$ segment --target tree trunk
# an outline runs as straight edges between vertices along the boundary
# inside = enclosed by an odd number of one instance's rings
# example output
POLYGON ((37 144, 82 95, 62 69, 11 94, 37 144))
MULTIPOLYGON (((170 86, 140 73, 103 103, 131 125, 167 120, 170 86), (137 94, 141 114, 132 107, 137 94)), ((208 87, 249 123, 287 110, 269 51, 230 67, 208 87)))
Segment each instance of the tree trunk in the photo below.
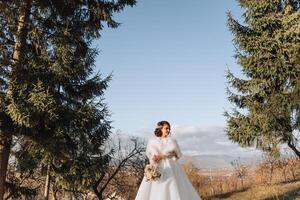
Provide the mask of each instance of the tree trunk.
POLYGON ((54 200, 58 200, 57 193, 58 193, 58 189, 54 187, 52 187, 52 192, 53 190, 52 195, 52 199, 54 200))
POLYGON ((93 187, 93 190, 95 194, 99 200, 103 200, 103 196, 102 192, 99 192, 97 188, 98 187, 93 187))
POLYGON ((49 196, 50 182, 50 178, 51 174, 50 176, 51 169, 50 164, 48 164, 47 169, 46 181, 45 182, 44 195, 43 199, 46 200, 48 200, 49 196))
MULTIPOLYGON (((21 9, 20 7, 20 13, 18 19, 17 32, 16 36, 16 40, 14 48, 13 59, 13 66, 11 72, 11 78, 15 77, 14 76, 14 71, 15 73, 20 66, 21 66, 24 55, 24 47, 26 43, 26 39, 28 31, 27 27, 29 19, 31 4, 31 0, 27 0, 24 4, 21 9)), ((10 151, 12 139, 12 134, 7 135, 1 136, 0 153, 0 200, 3 200, 4 196, 5 188, 5 182, 7 170, 8 162, 10 151)), ((10 80, 9 85, 13 84, 14 83, 10 82, 14 80, 10 80)))
POLYGON ((14 68, 18 68, 22 63, 24 55, 24 49, 28 32, 28 25, 30 13, 31 5, 31 0, 27 0, 24 5, 23 8, 20 9, 20 14, 18 18, 18 24, 17 28, 16 41, 15 43, 13 56, 14 68))
POLYGON ((287 142, 288 145, 294 152, 298 157, 299 159, 300 157, 300 152, 296 147, 291 141, 290 141, 287 142))
POLYGON ((5 185, 6 175, 8 163, 10 151, 12 140, 12 136, 10 135, 5 135, 1 137, 0 146, 0 200, 3 200, 5 191, 5 185))

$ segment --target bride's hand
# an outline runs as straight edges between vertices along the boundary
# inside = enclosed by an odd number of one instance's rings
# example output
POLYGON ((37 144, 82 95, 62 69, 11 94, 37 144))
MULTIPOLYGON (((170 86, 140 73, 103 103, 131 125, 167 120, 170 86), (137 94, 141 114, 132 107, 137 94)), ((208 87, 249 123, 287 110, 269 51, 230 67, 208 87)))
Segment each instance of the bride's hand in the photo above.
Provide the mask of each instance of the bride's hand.
POLYGON ((169 154, 169 156, 173 156, 177 157, 177 155, 176 151, 171 151, 169 154))
POLYGON ((162 159, 160 155, 154 155, 153 158, 154 161, 157 162, 158 162, 162 159))

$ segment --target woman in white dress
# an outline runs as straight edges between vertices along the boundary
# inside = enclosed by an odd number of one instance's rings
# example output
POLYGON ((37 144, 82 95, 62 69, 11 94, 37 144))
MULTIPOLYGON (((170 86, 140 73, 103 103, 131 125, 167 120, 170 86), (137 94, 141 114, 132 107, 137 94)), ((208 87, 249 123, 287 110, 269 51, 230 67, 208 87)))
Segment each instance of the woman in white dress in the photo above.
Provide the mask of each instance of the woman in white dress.
POLYGON ((176 160, 182 156, 181 151, 176 140, 170 136, 170 126, 169 122, 165 121, 161 121, 157 123, 157 126, 154 132, 155 136, 151 138, 148 142, 146 149, 146 156, 149 158, 150 164, 156 164, 161 175, 158 180, 153 180, 147 181, 145 175, 142 181, 136 196, 135 200, 201 200, 201 199, 186 175, 182 168, 176 160))

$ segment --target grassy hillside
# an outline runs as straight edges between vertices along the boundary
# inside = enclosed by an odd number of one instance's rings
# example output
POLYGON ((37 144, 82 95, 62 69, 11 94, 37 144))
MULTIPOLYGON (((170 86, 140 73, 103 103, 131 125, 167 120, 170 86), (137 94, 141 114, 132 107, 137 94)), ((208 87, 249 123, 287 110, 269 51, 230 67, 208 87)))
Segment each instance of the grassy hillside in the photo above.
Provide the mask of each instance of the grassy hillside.
POLYGON ((204 200, 215 200, 219 199, 234 200, 269 200, 273 199, 288 200, 300 200, 300 159, 293 157, 289 157, 275 158, 267 156, 262 159, 258 162, 254 162, 249 164, 243 164, 238 160, 232 161, 233 169, 221 169, 209 170, 199 169, 192 164, 183 165, 185 170, 195 188, 204 200))
POLYGON ((257 186, 251 187, 245 190, 245 191, 229 193, 209 198, 211 200, 215 200, 220 199, 225 200, 278 200, 300 200, 300 181, 296 181, 298 182, 285 183, 268 186, 257 186))

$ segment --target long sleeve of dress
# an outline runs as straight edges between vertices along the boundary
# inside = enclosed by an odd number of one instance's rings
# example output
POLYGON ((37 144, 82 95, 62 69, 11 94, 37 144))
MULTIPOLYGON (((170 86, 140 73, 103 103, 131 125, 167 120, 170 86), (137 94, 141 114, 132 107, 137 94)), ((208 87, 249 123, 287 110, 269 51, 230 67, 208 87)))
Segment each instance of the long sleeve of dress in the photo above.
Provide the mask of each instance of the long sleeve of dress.
POLYGON ((181 157, 182 154, 179 146, 176 140, 176 139, 170 137, 165 139, 165 144, 163 150, 162 149, 162 154, 167 155, 172 152, 175 152, 176 154, 177 159, 181 157))
POLYGON ((177 155, 177 158, 179 158, 183 155, 182 154, 181 150, 176 140, 174 138, 174 141, 176 148, 175 150, 177 155))
POLYGON ((153 157, 154 155, 158 155, 159 153, 157 149, 157 146, 154 139, 152 137, 151 140, 150 138, 146 147, 146 155, 148 158, 150 163, 153 163, 154 162, 153 157))

